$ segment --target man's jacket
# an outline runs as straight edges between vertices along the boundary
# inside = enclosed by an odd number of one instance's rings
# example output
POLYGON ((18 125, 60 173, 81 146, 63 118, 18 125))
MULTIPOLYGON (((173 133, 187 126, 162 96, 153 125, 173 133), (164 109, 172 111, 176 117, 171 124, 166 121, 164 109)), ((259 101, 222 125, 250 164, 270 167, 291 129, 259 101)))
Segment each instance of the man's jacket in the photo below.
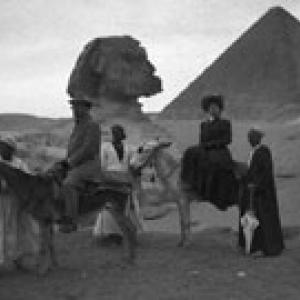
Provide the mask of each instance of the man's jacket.
POLYGON ((77 167, 83 164, 88 161, 98 159, 99 157, 100 132, 99 125, 90 118, 81 121, 75 125, 70 138, 67 151, 67 156, 69 164, 71 168, 77 167))

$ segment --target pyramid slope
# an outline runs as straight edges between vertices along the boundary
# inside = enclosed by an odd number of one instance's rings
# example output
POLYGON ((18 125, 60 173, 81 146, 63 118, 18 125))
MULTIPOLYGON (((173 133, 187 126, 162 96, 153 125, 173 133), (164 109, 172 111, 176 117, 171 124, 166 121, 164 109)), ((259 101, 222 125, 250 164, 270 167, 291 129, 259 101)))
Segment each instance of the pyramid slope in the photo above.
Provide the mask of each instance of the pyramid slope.
POLYGON ((201 99, 203 95, 210 93, 221 93, 226 97, 227 112, 233 117, 239 119, 287 119, 300 115, 300 106, 297 101, 300 95, 300 42, 300 22, 281 7, 276 7, 271 9, 255 23, 238 39, 208 68, 194 81, 172 102, 163 110, 159 117, 161 119, 198 119, 202 117, 201 106, 201 99))

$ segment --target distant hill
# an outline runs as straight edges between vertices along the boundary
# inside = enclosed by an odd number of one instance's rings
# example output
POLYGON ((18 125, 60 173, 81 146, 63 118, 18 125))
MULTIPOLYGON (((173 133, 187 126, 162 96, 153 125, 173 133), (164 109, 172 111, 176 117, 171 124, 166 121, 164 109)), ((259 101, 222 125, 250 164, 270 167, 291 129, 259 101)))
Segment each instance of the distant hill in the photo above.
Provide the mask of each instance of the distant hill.
MULTIPOLYGON (((44 168, 53 162, 64 157, 68 141, 73 125, 73 120, 66 118, 59 119, 45 118, 23 114, 0 114, 0 135, 10 133, 14 135, 18 144, 18 155, 28 162, 32 170, 39 168, 44 168)), ((92 113, 95 120, 101 122, 102 141, 111 140, 110 129, 111 124, 120 124, 124 126, 127 133, 129 143, 133 145, 138 145, 143 141, 155 137, 168 137, 168 133, 158 125, 151 122, 150 119, 154 118, 154 114, 144 114, 140 111, 140 107, 135 105, 117 106, 107 104, 98 110, 95 108, 92 113)))
POLYGON ((18 114, 8 113, 6 114, 0 114, 0 132, 7 131, 25 132, 30 131, 50 131, 54 128, 62 127, 69 123, 70 123, 70 119, 66 118, 53 119, 51 118, 43 118, 31 115, 23 114, 18 114))
POLYGON ((67 140, 67 135, 69 134, 72 123, 71 119, 65 118, 58 119, 37 117, 32 115, 22 114, 13 114, 10 113, 6 114, 0 114, 0 135, 9 133, 16 137, 16 140, 18 144, 18 156, 22 157, 28 164, 31 170, 43 169, 53 162, 63 157, 64 157, 67 140))
POLYGON ((172 101, 162 112, 159 116, 160 119, 199 119, 203 117, 201 109, 201 98, 205 95, 211 93, 220 93, 224 95, 226 100, 226 111, 232 117, 238 119, 287 120, 299 117, 300 111, 300 22, 294 17, 281 7, 274 7, 269 10, 238 39, 209 67, 172 101))
POLYGON ((160 112, 145 112, 145 113, 151 121, 155 121, 159 115, 160 112))

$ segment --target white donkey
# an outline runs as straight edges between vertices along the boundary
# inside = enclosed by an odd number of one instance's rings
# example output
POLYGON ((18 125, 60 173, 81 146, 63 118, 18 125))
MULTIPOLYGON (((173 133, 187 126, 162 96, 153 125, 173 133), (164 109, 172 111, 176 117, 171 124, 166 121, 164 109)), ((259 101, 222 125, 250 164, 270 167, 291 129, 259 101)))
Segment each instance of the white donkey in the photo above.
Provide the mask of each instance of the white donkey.
MULTIPOLYGON (((139 149, 134 155, 131 162, 132 166, 139 167, 141 169, 150 164, 155 168, 157 176, 164 188, 163 199, 160 200, 164 202, 175 202, 178 208, 181 232, 180 240, 178 246, 186 246, 190 241, 191 226, 190 207, 190 202, 194 200, 201 201, 208 200, 204 199, 199 199, 199 195, 193 189, 190 185, 182 180, 180 174, 182 165, 182 161, 176 160, 166 148, 170 146, 171 142, 160 142, 157 140, 153 140, 141 145, 139 149)), ((246 164, 235 162, 234 172, 236 176, 236 179, 239 184, 238 195, 238 199, 241 197, 244 186, 242 179, 245 174, 247 169, 246 164)))

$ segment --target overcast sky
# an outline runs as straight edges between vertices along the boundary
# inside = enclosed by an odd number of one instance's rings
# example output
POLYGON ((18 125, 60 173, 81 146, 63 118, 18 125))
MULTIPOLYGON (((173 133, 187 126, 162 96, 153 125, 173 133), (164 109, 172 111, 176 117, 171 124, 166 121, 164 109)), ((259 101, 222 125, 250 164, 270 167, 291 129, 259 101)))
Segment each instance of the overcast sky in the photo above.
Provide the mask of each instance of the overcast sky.
POLYGON ((0 0, 0 112, 17 112, 56 117, 69 116, 70 112, 67 103, 66 87, 69 74, 84 44, 89 40, 98 36, 129 34, 138 39, 147 50, 150 59, 157 68, 157 73, 163 80, 164 91, 160 94, 144 101, 144 110, 158 110, 162 108, 175 97, 240 35, 270 7, 276 5, 282 6, 298 18, 300 18, 300 0, 148 0, 0 0))

